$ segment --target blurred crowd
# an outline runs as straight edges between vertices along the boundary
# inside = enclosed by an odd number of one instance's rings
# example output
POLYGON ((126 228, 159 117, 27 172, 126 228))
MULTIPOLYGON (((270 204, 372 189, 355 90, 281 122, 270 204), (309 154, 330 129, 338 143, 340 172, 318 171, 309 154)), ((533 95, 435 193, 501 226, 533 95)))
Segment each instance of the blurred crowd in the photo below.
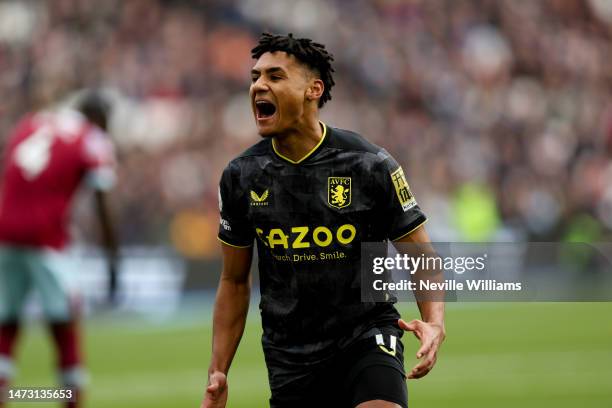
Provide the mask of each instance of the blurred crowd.
MULTIPOLYGON (((322 42, 335 55, 336 83, 331 100, 321 113, 327 124, 354 130, 387 149, 402 164, 419 203, 429 216, 428 230, 437 241, 535 240, 598 241, 612 238, 612 2, 604 0, 226 0, 175 1, 165 0, 57 0, 53 1, 1 1, 0 6, 0 138, 3 144, 11 127, 23 113, 53 104, 73 89, 102 86, 116 97, 111 131, 119 153, 119 178, 112 200, 123 245, 170 245, 191 258, 208 258, 217 256, 216 232, 218 224, 217 187, 220 174, 227 161, 258 140, 248 99, 250 51, 261 31, 290 32, 322 42)), ((84 239, 89 239, 88 219, 84 214, 79 230, 84 239)))

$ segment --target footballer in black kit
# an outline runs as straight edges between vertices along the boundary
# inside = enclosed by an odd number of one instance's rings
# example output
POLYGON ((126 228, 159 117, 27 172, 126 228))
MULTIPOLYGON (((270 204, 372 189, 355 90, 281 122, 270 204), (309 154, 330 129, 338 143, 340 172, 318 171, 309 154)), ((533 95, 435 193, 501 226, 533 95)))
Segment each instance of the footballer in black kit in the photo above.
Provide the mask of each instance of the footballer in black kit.
POLYGON ((361 302, 361 242, 412 240, 425 233, 422 225, 427 221, 411 192, 402 169, 389 153, 353 132, 328 126, 312 114, 330 97, 329 91, 332 85, 330 58, 323 46, 306 39, 264 34, 253 53, 258 62, 252 72, 251 94, 257 123, 263 139, 229 163, 223 172, 219 189, 221 217, 218 237, 224 249, 224 267, 215 308, 213 354, 203 407, 223 407, 227 398, 227 373, 244 327, 248 302, 248 276, 253 244, 257 243, 259 263, 263 336, 262 341, 272 395, 271 407, 358 407, 362 408, 407 407, 407 394, 401 337, 405 329, 413 331, 423 344, 420 351, 429 355, 428 365, 410 373, 415 379, 426 374, 435 362, 435 353, 444 336, 443 309, 420 302, 424 321, 403 322, 392 303, 361 302), (299 87, 290 82, 299 73, 314 84, 299 101, 299 87), (230 294, 242 296, 239 307, 231 303, 230 294))

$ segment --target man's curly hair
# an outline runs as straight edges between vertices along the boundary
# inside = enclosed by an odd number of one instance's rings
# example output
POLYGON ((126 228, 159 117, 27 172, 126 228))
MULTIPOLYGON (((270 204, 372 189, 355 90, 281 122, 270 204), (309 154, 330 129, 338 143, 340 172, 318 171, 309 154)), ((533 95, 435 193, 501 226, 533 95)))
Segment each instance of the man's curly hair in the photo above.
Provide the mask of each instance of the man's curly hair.
POLYGON ((253 59, 257 59, 267 52, 283 51, 294 56, 301 62, 308 66, 324 84, 324 91, 318 103, 319 108, 323 107, 325 103, 332 98, 330 92, 335 83, 332 76, 334 70, 331 63, 334 60, 333 55, 326 50, 325 45, 318 43, 306 38, 294 38, 292 32, 286 36, 267 33, 262 33, 256 46, 251 51, 253 59))

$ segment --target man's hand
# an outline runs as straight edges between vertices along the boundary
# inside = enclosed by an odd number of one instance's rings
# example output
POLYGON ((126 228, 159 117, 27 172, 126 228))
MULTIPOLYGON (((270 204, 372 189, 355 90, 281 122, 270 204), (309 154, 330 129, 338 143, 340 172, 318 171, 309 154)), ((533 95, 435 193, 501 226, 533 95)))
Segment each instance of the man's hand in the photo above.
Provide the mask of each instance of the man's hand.
POLYGON ((228 394, 227 378, 225 374, 219 371, 214 371, 209 377, 209 381, 201 408, 225 408, 227 402, 228 394))
POLYGON ((445 337, 445 331, 442 325, 434 323, 429 323, 418 320, 413 320, 408 323, 401 319, 397 322, 403 330, 413 332, 415 336, 419 339, 421 346, 417 352, 416 357, 421 360, 410 372, 407 376, 410 379, 417 379, 423 377, 432 369, 436 362, 439 348, 445 337))

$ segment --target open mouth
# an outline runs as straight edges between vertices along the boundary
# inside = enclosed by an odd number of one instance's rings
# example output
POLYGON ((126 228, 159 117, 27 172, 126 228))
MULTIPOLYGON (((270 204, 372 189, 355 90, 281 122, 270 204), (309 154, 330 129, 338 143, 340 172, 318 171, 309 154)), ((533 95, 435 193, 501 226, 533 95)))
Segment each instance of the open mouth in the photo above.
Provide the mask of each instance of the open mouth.
POLYGON ((276 110, 276 106, 272 103, 268 101, 260 100, 255 102, 256 114, 257 119, 267 119, 271 117, 275 114, 276 110))

